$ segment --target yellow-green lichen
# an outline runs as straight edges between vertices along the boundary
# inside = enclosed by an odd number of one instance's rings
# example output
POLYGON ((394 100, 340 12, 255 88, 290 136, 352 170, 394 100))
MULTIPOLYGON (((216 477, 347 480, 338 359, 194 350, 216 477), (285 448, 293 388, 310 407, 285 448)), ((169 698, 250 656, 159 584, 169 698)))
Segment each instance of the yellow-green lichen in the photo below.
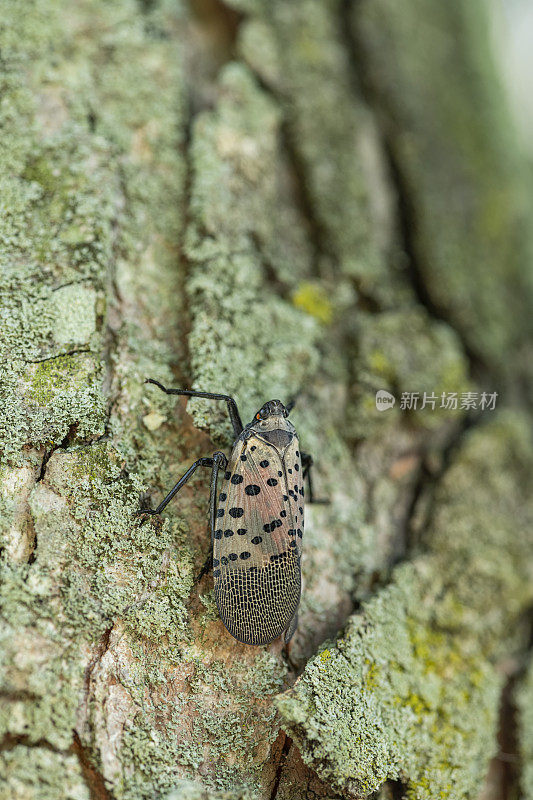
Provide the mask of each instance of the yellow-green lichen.
POLYGON ((325 289, 319 285, 309 282, 304 282, 297 287, 292 297, 292 301, 294 305, 317 319, 324 324, 331 323, 333 316, 333 309, 330 301, 325 289))

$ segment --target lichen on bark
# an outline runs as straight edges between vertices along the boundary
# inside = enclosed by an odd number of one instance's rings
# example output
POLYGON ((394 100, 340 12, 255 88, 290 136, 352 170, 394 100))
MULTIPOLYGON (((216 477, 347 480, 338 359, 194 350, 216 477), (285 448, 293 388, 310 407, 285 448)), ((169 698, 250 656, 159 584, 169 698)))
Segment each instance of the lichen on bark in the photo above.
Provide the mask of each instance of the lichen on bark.
POLYGON ((520 366, 529 332, 520 310, 528 295, 526 230, 512 138, 507 159, 493 129, 460 124, 489 94, 490 73, 464 2, 395 5, 390 3, 233 0, 226 4, 170 0, 66 3, 36 0, 1 6, 0 55, 3 72, 1 177, 2 337, 0 664, 0 787, 13 798, 141 798, 245 800, 350 796, 372 793, 387 779, 402 780, 415 798, 475 796, 494 745, 503 651, 525 649, 526 634, 516 622, 530 605, 531 507, 525 482, 530 470, 530 416, 511 405, 530 376, 530 365, 520 366), (305 588, 291 666, 282 659, 279 644, 254 650, 233 642, 218 619, 210 582, 194 583, 209 546, 206 524, 208 477, 197 474, 160 520, 138 525, 139 503, 157 499, 195 459, 231 442, 224 406, 171 399, 142 382, 149 376, 168 383, 235 393, 246 419, 269 397, 297 398, 293 419, 317 466, 317 489, 331 498, 330 506, 306 509, 305 588), (377 412, 372 389, 430 392, 496 389, 509 410, 491 421, 439 410, 377 412), (451 53, 473 51, 479 83, 467 66, 455 67, 453 89, 442 79, 450 52, 412 35, 417 20, 436 23, 443 44, 461 34, 451 53), (491 223, 506 200, 506 219, 513 228, 511 303, 502 301, 508 248, 504 228, 491 223), (460 116, 438 116, 435 85, 460 116), (483 340, 491 308, 497 321, 483 340))
POLYGON ((504 416, 468 434, 434 496, 434 512, 424 531, 425 554, 396 569, 391 583, 366 603, 333 646, 328 644, 310 661, 296 686, 277 701, 286 725, 306 760, 316 766, 321 776, 352 797, 369 795, 388 779, 406 781, 408 796, 421 800, 437 797, 456 799, 477 795, 496 745, 498 699, 504 675, 495 667, 497 660, 517 646, 516 614, 532 602, 528 560, 533 512, 525 478, 531 468, 531 452, 526 443, 530 420, 504 416))

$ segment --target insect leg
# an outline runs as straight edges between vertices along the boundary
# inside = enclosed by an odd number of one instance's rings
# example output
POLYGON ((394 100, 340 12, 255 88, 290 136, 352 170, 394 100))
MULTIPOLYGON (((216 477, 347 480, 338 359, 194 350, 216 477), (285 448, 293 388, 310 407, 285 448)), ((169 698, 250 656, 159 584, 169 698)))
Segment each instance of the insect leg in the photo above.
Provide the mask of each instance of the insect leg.
POLYGON ((144 514, 153 515, 159 515, 176 494, 191 477, 198 467, 203 466, 213 467, 214 458, 209 457, 197 459, 186 472, 178 481, 166 496, 161 502, 156 509, 142 509, 137 513, 140 515, 144 514))
POLYGON ((303 472, 303 478, 308 480, 309 502, 317 504, 328 504, 330 503, 329 499, 318 499, 314 497, 312 474, 313 459, 311 455, 303 452, 301 454, 303 472))
POLYGON ((213 454, 210 496, 210 520, 211 546, 209 554, 195 582, 199 582, 201 578, 211 570, 213 559, 213 544, 216 519, 217 480, 219 470, 226 468, 228 463, 226 456, 222 452, 218 451, 213 454))
POLYGON ((158 386, 161 390, 170 395, 179 395, 191 397, 220 400, 224 400, 227 404, 229 414, 236 438, 240 435, 243 429, 243 425, 241 419, 235 399, 229 395, 191 390, 167 388, 157 381, 153 379, 148 379, 144 382, 158 386))
POLYGON ((287 403, 285 405, 286 410, 290 413, 293 409, 297 403, 298 399, 301 395, 301 394, 300 390, 296 394, 289 398, 287 403))

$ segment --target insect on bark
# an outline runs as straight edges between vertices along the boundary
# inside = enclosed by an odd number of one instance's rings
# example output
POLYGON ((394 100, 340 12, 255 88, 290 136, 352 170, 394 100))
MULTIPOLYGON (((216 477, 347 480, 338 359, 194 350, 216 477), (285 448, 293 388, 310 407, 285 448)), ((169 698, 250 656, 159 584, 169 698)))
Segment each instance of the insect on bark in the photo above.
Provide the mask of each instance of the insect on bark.
POLYGON ((159 514, 200 466, 211 467, 210 520, 212 551, 198 579, 212 567, 217 607, 223 624, 235 639, 246 644, 264 645, 283 635, 286 644, 296 631, 301 589, 301 557, 304 526, 304 479, 308 480, 309 502, 326 502, 314 499, 311 477, 312 457, 301 452, 296 431, 288 417, 292 404, 285 406, 278 400, 270 400, 257 412, 251 422, 243 426, 235 400, 227 395, 198 391, 166 388, 151 378, 147 383, 152 383, 167 393, 226 401, 236 440, 229 459, 219 450, 210 457, 197 459, 177 482, 156 509, 141 509, 140 514, 159 514), (222 486, 217 494, 219 478, 222 486))

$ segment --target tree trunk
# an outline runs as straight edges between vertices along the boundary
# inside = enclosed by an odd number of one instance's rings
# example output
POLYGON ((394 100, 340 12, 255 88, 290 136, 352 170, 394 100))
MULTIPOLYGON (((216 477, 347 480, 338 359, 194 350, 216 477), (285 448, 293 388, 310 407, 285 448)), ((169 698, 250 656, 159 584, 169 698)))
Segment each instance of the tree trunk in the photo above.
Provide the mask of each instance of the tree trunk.
POLYGON ((485 12, 478 0, 264 0, 124 0, 4 3, 0 33, 2 80, 2 421, 0 797, 136 800, 360 798, 510 798, 522 775, 524 793, 531 795, 531 673, 516 694, 530 641, 527 612, 532 603, 531 388, 532 273, 527 176, 490 57, 485 12), (207 524, 209 477, 199 471, 162 515, 141 525, 135 512, 149 499, 154 505, 195 459, 232 445, 225 404, 170 398, 143 381, 151 376, 165 384, 234 394, 246 421, 267 399, 297 397, 292 419, 315 462, 317 488, 332 504, 307 507, 300 620, 288 664, 279 642, 258 649, 232 640, 217 616, 211 577, 194 581, 210 548, 207 524), (395 395, 395 406, 377 411, 374 395, 380 388, 395 395), (405 394, 420 393, 417 408, 407 408, 405 394))

